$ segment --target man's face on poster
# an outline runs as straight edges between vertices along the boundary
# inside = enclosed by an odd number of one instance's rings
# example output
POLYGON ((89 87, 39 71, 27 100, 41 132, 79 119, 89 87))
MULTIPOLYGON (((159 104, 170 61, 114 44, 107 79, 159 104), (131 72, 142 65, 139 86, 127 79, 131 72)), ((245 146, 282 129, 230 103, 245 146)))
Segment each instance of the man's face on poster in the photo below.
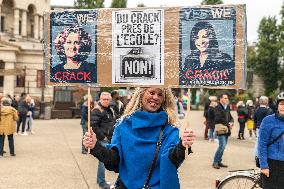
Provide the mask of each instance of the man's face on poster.
POLYGON ((201 52, 202 52, 206 51, 209 45, 209 41, 208 30, 204 29, 203 29, 199 31, 196 37, 195 44, 197 49, 201 52))
POLYGON ((77 55, 79 54, 80 46, 80 35, 77 33, 71 32, 66 39, 66 40, 64 44, 64 48, 65 54, 67 58, 72 58, 77 55))

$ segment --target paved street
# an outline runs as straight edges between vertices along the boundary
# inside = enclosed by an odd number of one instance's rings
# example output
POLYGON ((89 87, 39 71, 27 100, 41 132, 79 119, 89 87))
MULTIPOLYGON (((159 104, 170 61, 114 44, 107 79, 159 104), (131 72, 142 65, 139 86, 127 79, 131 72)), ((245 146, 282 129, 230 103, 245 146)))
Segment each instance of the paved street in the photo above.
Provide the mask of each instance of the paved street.
MULTIPOLYGON (((4 158, 0 158, 0 188, 23 189, 31 189, 38 188, 43 189, 47 188, 74 189, 97 189, 96 180, 96 176, 97 160, 90 155, 81 155, 81 140, 82 132, 79 119, 57 120, 35 120, 34 125, 35 135, 23 136, 15 136, 15 149, 16 157, 10 157, 7 140, 5 144, 5 149, 7 153, 4 158)), ((241 141, 237 140, 238 123, 235 125, 232 136, 230 139, 223 158, 224 163, 228 164, 230 168, 217 170, 211 167, 213 157, 218 143, 213 143, 203 140, 203 132, 204 128, 203 121, 202 112, 192 111, 190 120, 191 126, 197 134, 197 140, 193 146, 194 153, 189 156, 182 165, 179 170, 180 181, 182 189, 213 189, 215 184, 215 179, 226 175, 228 170, 254 168, 253 153, 254 140, 249 140, 241 141)), ((116 180, 117 175, 107 171, 107 180, 112 182, 116 180)), ((236 117, 235 111, 233 116, 236 117)))

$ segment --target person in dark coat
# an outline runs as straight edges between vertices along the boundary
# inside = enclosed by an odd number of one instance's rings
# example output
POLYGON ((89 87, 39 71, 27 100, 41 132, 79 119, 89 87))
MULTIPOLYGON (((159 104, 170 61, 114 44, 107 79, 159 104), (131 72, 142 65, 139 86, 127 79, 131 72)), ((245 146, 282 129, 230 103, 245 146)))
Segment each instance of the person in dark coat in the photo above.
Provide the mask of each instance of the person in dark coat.
POLYGON ((204 132, 204 140, 208 140, 208 128, 209 130, 208 125, 208 111, 210 103, 210 100, 209 99, 205 102, 203 115, 205 119, 204 123, 205 127, 204 132))
POLYGON ((258 136, 258 129, 259 129, 263 119, 268 115, 272 114, 274 112, 269 108, 268 103, 268 97, 265 96, 261 96, 259 99, 259 106, 256 110, 254 116, 254 118, 255 126, 254 131, 255 129, 258 136))
POLYGON ((117 115, 116 119, 119 119, 123 113, 124 109, 124 104, 121 102, 119 92, 115 90, 111 92, 112 102, 111 100, 110 107, 115 111, 116 117, 117 115))
POLYGON ((26 98, 27 94, 26 93, 22 93, 21 96, 20 101, 19 99, 18 107, 19 119, 17 123, 17 133, 20 134, 19 131, 20 131, 20 126, 22 123, 22 132, 21 134, 23 135, 27 135, 26 131, 25 133, 26 120, 29 107, 28 103, 26 102, 26 98))
POLYGON ((246 124, 248 117, 248 110, 247 110, 243 101, 239 101, 237 104, 237 110, 239 126, 240 126, 238 135, 238 139, 243 140, 245 140, 244 135, 245 124, 246 124))
MULTIPOLYGON (((83 135, 84 137, 84 135, 88 130, 88 95, 86 95, 82 98, 84 99, 83 105, 82 103, 80 110, 81 108, 81 120, 80 124, 82 128, 83 135)), ((87 150, 84 146, 82 141, 82 145, 81 152, 83 154, 87 154, 87 150)), ((94 103, 92 99, 92 96, 90 96, 90 102, 91 110, 94 106, 94 103)))
MULTIPOLYGON (((264 96, 261 96, 259 99, 259 106, 256 110, 254 116, 254 129, 257 137, 258 137, 259 133, 259 130, 262 122, 265 117, 273 113, 273 111, 269 108, 268 104, 269 100, 268 97, 264 96)), ((255 147, 255 151, 254 152, 256 157, 258 157, 257 144, 258 146, 258 138, 256 141, 255 147)))
POLYGON ((214 99, 212 96, 211 98, 209 97, 211 100, 211 102, 207 111, 207 123, 209 131, 209 141, 212 142, 214 141, 215 137, 215 131, 214 133, 215 127, 215 109, 218 104, 217 101, 217 97, 214 96, 214 99))
POLYGON ((231 130, 233 126, 233 122, 234 122, 233 118, 230 112, 229 98, 228 94, 224 93, 220 95, 220 103, 216 106, 215 113, 215 129, 217 124, 220 124, 227 127, 228 132, 226 133, 220 134, 216 133, 218 137, 219 143, 219 145, 215 154, 213 164, 213 168, 218 169, 220 169, 220 167, 228 167, 228 166, 222 163, 222 157, 226 146, 228 141, 228 138, 231 134, 231 130))
MULTIPOLYGON (((100 99, 98 103, 94 108, 91 113, 90 123, 93 130, 97 137, 98 142, 103 146, 107 146, 110 142, 112 138, 114 127, 116 120, 116 116, 114 111, 110 106, 111 99, 111 94, 107 92, 102 92, 100 95, 100 99)), ((105 167, 103 162, 99 161, 97 175, 97 184, 98 184, 100 188, 105 189, 110 187, 110 185, 106 182, 105 177, 105 167)))
MULTIPOLYGON (((206 140, 210 139, 210 132, 208 136, 208 133, 211 126, 212 129, 212 114, 210 115, 211 117, 211 123, 208 123, 209 119, 208 121, 209 117, 208 119, 209 114, 208 116, 208 111, 210 107, 210 104, 212 108, 212 104, 210 103, 215 102, 217 102, 217 97, 215 96, 209 96, 208 101, 205 103, 203 117, 204 115, 205 121, 204 123, 205 127, 204 134, 204 139, 206 140), (210 126, 208 125, 211 124, 210 126)), ((213 113, 212 110, 211 113, 213 113)), ((213 138, 213 135, 212 136, 213 138)))
MULTIPOLYGON (((10 97, 12 96, 8 94, 7 96, 11 101, 11 103, 12 101, 11 106, 17 110, 18 108, 18 103, 15 99, 15 95, 14 98, 10 97)), ((18 98, 18 100, 19 100, 19 99, 18 98)))

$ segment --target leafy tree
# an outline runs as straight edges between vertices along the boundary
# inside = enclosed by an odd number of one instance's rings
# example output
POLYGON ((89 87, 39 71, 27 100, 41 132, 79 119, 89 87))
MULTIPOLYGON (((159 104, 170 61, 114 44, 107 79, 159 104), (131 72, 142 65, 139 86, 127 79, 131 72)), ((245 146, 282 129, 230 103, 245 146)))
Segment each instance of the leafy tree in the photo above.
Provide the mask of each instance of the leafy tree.
POLYGON ((89 9, 100 8, 104 8, 104 0, 75 0, 74 3, 75 8, 82 9, 89 9))
POLYGON ((256 49, 255 44, 253 45, 248 46, 247 51, 247 68, 252 69, 256 67, 256 49))
POLYGON ((278 66, 279 48, 278 37, 279 32, 277 25, 277 21, 276 17, 267 17, 269 18, 264 17, 261 21, 259 26, 258 33, 258 41, 256 47, 256 59, 255 70, 256 72, 263 80, 265 88, 265 94, 269 96, 271 94, 277 89, 278 89, 279 71, 278 66))
POLYGON ((203 5, 210 5, 223 4, 223 1, 221 0, 204 0, 200 3, 203 5))
POLYGON ((283 92, 284 88, 284 4, 283 4, 280 12, 281 22, 281 24, 279 26, 279 41, 280 53, 279 57, 280 55, 279 61, 280 59, 279 63, 280 75, 280 88, 283 92))
POLYGON ((255 45, 250 45, 252 46, 248 46, 247 51, 247 82, 248 88, 251 88, 253 83, 253 70, 255 69, 256 63, 256 52, 255 45))
POLYGON ((127 0, 112 0, 111 7, 112 8, 126 8, 127 4, 127 0))

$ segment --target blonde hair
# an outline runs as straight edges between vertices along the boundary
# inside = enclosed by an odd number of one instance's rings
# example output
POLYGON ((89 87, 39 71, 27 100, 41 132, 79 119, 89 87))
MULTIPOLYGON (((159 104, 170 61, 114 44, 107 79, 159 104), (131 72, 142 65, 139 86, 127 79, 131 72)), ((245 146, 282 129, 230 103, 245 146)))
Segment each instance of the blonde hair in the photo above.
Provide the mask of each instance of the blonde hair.
MULTIPOLYGON (((170 88, 160 88, 162 91, 163 97, 163 101, 161 106, 168 116, 168 123, 174 127, 176 127, 180 126, 180 124, 178 120, 178 117, 175 110, 176 110, 176 105, 174 97, 170 88)), ((124 113, 121 118, 122 119, 131 115, 139 109, 142 108, 142 98, 147 88, 136 88, 136 89, 130 101, 126 107, 124 113)))

